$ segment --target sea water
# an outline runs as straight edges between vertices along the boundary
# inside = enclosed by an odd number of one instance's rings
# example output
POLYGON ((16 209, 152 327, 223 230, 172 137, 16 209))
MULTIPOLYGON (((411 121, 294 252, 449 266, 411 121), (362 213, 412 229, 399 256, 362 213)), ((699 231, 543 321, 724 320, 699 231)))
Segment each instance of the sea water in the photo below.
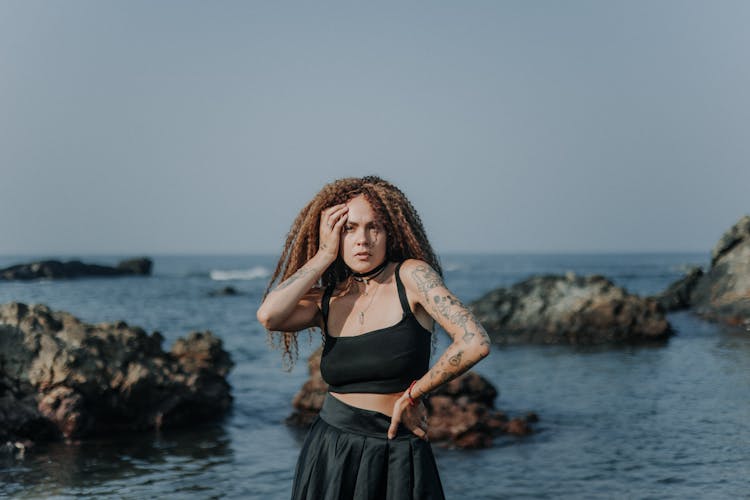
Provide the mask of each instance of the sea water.
MULTIPOLYGON (((448 499, 572 498, 746 498, 750 492, 750 331, 709 324, 685 311, 667 315, 677 334, 663 345, 612 347, 535 346, 493 347, 491 355, 474 368, 501 391, 495 406, 512 416, 534 411, 541 417, 534 435, 525 438, 499 436, 488 450, 460 450, 433 446, 448 499)), ((0 497, 37 498, 289 498, 296 457, 305 433, 282 423, 292 410, 290 400, 307 378, 306 358, 320 343, 319 332, 300 334, 300 359, 291 373, 282 370, 279 351, 270 350, 255 314, 275 261, 273 256, 156 256, 151 277, 92 278, 60 281, 0 282, 0 302, 44 303, 55 310, 66 310, 86 322, 119 321, 163 334, 167 350, 176 338, 197 330, 210 330, 222 338, 236 365, 229 377, 234 399, 232 411, 218 422, 186 429, 117 436, 74 443, 38 444, 20 457, 0 457, 0 497), (227 285, 240 292, 234 296, 210 296, 227 285)), ((602 274, 635 294, 653 295, 681 276, 690 265, 707 265, 708 254, 441 255, 447 285, 466 303, 489 291, 540 273, 602 274)), ((113 265, 123 256, 75 256, 87 262, 113 265)), ((43 256, 0 256, 0 267, 30 261, 43 256)), ((437 355, 449 344, 446 334, 440 331, 437 355)))

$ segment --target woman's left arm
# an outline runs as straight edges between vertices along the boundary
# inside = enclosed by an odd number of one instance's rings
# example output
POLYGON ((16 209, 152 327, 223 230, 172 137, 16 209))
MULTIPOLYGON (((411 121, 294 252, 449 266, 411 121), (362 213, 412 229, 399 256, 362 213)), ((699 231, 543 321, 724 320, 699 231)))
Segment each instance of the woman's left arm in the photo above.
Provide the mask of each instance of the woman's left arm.
MULTIPOLYGON (((415 400, 464 373, 490 353, 490 340, 485 330, 466 306, 448 290, 439 274, 427 263, 417 260, 407 260, 402 266, 402 280, 410 296, 414 298, 431 317, 441 325, 453 341, 436 362, 422 378, 418 379, 411 389, 411 397, 415 400)), ((409 407, 409 390, 395 403, 389 437, 394 436, 403 411, 409 407)))

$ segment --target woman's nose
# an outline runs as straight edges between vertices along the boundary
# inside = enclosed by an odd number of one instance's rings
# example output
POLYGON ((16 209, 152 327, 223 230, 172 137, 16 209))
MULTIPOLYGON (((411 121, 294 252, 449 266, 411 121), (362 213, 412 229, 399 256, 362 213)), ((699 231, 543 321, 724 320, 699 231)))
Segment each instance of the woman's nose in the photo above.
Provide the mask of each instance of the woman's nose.
POLYGON ((359 244, 366 245, 369 243, 368 232, 361 228, 356 230, 356 242, 359 244))

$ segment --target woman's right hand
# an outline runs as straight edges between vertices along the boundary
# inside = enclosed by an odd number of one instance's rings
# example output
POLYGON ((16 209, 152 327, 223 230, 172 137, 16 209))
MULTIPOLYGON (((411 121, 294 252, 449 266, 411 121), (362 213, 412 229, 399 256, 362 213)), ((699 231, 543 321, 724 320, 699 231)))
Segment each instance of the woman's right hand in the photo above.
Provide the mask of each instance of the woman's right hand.
POLYGON ((348 206, 344 203, 326 208, 321 212, 319 242, 319 252, 323 252, 333 260, 338 256, 340 237, 342 231, 342 227, 346 223, 348 211, 348 206))

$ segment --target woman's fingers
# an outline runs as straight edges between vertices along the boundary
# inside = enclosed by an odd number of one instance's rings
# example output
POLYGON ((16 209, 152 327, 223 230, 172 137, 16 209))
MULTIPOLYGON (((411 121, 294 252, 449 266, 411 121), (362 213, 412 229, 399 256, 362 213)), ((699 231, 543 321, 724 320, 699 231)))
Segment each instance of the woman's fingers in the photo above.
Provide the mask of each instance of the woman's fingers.
POLYGON ((404 406, 401 404, 403 400, 403 396, 394 403, 390 426, 387 434, 389 439, 393 439, 396 435, 397 430, 398 426, 401 421, 402 417, 402 413, 404 410, 404 406))
POLYGON ((341 220, 341 216, 348 211, 348 207, 344 204, 340 204, 328 208, 323 211, 321 218, 322 225, 324 225, 330 230, 332 230, 335 224, 336 224, 341 220))
POLYGON ((345 206, 340 209, 333 212, 329 218, 329 228, 334 229, 337 224, 340 227, 344 220, 348 212, 348 208, 349 207, 345 206))
POLYGON ((421 439, 427 441, 427 435, 426 430, 423 429, 419 427, 416 428, 412 430, 413 435, 414 434, 421 439))
POLYGON ((340 232, 341 228, 348 218, 348 207, 347 209, 339 218, 334 225, 332 229, 335 233, 336 233, 340 232))
POLYGON ((393 439, 395 437, 396 433, 400 420, 400 412, 395 412, 395 410, 391 420, 391 424, 388 430, 387 434, 389 439, 393 439))
POLYGON ((346 214, 349 208, 344 204, 339 204, 327 208, 321 211, 320 219, 319 242, 319 249, 334 257, 337 256, 342 224, 346 221, 346 214))
POLYGON ((426 413, 424 408, 415 408, 409 407, 405 399, 401 398, 395 402, 391 420, 391 424, 388 430, 388 438, 393 439, 396 435, 397 430, 399 423, 403 422, 406 427, 414 434, 421 439, 428 441, 427 430, 427 420, 426 413))

